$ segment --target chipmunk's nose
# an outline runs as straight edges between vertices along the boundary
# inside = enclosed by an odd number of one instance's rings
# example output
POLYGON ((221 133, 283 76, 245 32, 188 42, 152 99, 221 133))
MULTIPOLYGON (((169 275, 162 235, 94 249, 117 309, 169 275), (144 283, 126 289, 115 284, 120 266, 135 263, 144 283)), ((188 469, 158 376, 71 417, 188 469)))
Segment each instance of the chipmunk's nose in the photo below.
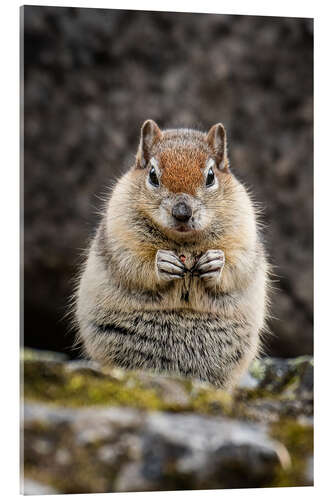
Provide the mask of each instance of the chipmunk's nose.
POLYGON ((173 206, 172 213, 173 217, 179 221, 184 222, 186 222, 191 218, 192 214, 192 210, 190 206, 186 203, 182 201, 177 203, 173 206))

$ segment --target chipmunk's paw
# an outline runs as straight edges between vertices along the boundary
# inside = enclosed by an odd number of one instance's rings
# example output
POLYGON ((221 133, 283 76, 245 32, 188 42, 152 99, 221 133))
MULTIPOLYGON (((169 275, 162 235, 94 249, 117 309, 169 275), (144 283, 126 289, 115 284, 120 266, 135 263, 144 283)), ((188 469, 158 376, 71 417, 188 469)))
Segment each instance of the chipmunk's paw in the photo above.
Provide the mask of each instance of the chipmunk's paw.
POLYGON ((175 279, 180 279, 184 277, 185 273, 185 267, 183 263, 175 253, 171 251, 165 250, 158 250, 156 257, 156 272, 159 279, 165 281, 169 281, 175 279))
POLYGON ((223 250, 209 250, 201 256, 196 265, 194 270, 197 275, 201 278, 211 283, 215 282, 219 280, 225 263, 225 256, 223 250))

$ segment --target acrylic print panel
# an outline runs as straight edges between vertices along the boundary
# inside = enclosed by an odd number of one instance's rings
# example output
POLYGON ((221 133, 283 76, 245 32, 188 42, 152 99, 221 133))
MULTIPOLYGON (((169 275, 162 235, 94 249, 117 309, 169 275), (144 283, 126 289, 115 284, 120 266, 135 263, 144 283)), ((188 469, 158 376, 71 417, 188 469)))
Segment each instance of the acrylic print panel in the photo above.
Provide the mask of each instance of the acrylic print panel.
POLYGON ((22 9, 24 112, 24 340, 21 351, 24 385, 22 489, 25 494, 82 493, 303 486, 313 484, 313 285, 312 257, 313 19, 27 6, 22 9))

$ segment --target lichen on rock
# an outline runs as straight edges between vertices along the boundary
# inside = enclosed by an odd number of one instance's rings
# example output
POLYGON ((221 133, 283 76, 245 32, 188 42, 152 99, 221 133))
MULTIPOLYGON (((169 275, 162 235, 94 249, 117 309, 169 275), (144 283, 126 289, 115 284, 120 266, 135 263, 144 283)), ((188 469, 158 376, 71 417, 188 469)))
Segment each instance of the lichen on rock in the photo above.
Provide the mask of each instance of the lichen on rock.
POLYGON ((30 350, 23 353, 22 364, 24 379, 24 405, 22 411, 22 425, 24 429, 24 473, 27 485, 44 488, 63 493, 73 493, 255 487, 274 486, 292 486, 312 484, 311 465, 313 458, 312 385, 313 363, 311 358, 306 357, 289 360, 269 358, 258 360, 251 367, 248 377, 232 395, 209 384, 182 378, 142 372, 128 372, 117 368, 106 372, 96 363, 85 361, 72 361, 30 350))

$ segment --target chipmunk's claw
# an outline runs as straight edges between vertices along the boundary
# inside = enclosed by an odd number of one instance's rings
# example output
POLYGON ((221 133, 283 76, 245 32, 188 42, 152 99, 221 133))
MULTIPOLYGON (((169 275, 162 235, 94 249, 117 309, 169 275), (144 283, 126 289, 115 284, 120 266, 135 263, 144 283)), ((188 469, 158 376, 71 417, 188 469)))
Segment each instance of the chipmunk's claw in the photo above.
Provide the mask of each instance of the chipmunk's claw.
POLYGON ((193 274, 205 280, 217 280, 220 278, 225 262, 225 256, 223 250, 209 250, 202 255, 193 269, 193 274))
POLYGON ((156 271, 159 278, 164 281, 169 281, 175 279, 180 279, 184 277, 186 269, 183 263, 175 253, 171 251, 167 250, 158 250, 156 257, 156 271))

